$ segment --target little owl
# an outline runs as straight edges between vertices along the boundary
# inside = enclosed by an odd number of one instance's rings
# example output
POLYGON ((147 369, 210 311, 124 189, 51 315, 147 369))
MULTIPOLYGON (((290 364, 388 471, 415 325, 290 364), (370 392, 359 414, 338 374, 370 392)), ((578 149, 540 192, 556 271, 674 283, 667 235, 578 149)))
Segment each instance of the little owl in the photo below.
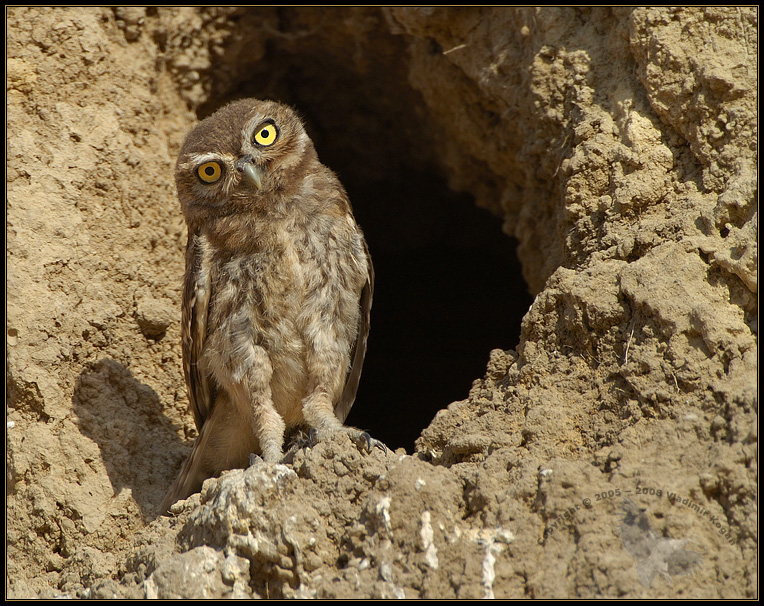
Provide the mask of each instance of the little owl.
POLYGON ((373 270, 365 239, 355 221, 346 192, 332 171, 322 165, 298 115, 290 108, 276 102, 245 99, 231 103, 199 123, 185 139, 176 166, 177 192, 188 228, 182 314, 182 344, 184 372, 191 407, 199 433, 193 449, 161 506, 161 512, 200 489, 204 480, 230 468, 246 467, 251 453, 259 453, 267 463, 280 461, 286 430, 304 425, 318 441, 337 431, 366 435, 343 425, 355 398, 366 349, 373 288, 373 270))

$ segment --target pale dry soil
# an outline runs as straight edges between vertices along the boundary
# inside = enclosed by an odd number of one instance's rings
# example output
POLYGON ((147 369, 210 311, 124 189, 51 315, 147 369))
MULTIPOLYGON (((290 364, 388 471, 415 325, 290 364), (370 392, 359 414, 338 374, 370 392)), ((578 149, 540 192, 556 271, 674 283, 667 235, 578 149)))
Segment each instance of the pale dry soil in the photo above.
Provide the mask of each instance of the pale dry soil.
MULTIPOLYGON (((7 597, 88 597, 551 598, 757 598, 757 316, 758 8, 179 8, 15 7, 7 9, 7 249, 6 465, 7 597), (535 297, 522 322, 520 338, 485 351, 487 368, 460 401, 446 402, 410 450, 363 452, 343 437, 293 451, 284 463, 228 472, 165 517, 156 518, 157 506, 196 435, 182 380, 179 319, 185 229, 174 194, 173 163, 186 131, 223 102, 244 95, 278 98, 302 109, 325 160, 351 185, 365 183, 380 194, 353 203, 395 226, 402 217, 384 205, 387 189, 426 169, 502 219, 504 233, 517 239, 522 275, 499 270, 491 279, 519 284, 535 297), (625 522, 625 497, 645 512, 642 536, 625 522), (645 568, 655 573, 648 583, 638 573, 645 568)), ((421 207, 434 227, 448 211, 421 194, 421 207)))

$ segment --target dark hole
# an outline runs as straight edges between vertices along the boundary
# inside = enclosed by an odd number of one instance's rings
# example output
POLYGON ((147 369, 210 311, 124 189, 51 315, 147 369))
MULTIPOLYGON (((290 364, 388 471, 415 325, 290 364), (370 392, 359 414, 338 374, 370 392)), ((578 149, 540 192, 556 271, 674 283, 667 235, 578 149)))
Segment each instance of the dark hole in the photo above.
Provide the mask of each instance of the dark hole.
POLYGON ((527 291, 515 252, 516 242, 502 233, 499 219, 476 207, 470 196, 451 192, 438 174, 414 173, 392 190, 373 183, 348 189, 357 219, 364 231, 372 253, 376 276, 369 345, 358 396, 347 423, 363 428, 392 448, 403 446, 410 453, 415 440, 439 410, 454 401, 467 398, 473 380, 483 376, 491 348, 513 349, 519 341, 520 321, 533 300, 527 291))

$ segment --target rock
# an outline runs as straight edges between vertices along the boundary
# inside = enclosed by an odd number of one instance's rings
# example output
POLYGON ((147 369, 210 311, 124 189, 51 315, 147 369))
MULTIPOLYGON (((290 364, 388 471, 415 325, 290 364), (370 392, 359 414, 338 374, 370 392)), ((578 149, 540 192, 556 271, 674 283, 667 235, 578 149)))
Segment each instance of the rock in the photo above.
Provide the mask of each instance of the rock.
POLYGON ((176 318, 177 313, 171 301, 167 299, 156 299, 148 297, 140 298, 136 303, 136 319, 144 335, 152 338, 156 338, 164 334, 169 326, 176 318))

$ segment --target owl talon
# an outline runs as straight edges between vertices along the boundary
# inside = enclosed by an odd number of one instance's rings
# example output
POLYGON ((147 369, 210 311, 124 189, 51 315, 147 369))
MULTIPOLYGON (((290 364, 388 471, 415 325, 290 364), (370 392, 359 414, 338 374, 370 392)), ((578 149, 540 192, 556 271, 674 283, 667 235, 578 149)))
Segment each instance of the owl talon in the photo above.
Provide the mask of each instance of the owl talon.
POLYGON ((371 452, 373 446, 379 448, 384 451, 383 452, 387 453, 388 449, 384 443, 376 439, 371 437, 369 433, 364 431, 359 434, 359 438, 363 439, 366 443, 366 448, 367 452, 371 452))
POLYGON ((259 456, 253 453, 249 453, 249 467, 253 466, 258 462, 262 462, 263 459, 259 456))
MULTIPOLYGON (((371 452, 374 447, 379 448, 387 453, 388 449, 384 443, 374 438, 366 431, 359 431, 350 427, 344 427, 338 432, 345 432, 352 440, 361 445, 367 452, 371 452)), ((302 447, 312 448, 326 436, 320 436, 319 431, 315 428, 311 428, 306 441, 302 447)))

